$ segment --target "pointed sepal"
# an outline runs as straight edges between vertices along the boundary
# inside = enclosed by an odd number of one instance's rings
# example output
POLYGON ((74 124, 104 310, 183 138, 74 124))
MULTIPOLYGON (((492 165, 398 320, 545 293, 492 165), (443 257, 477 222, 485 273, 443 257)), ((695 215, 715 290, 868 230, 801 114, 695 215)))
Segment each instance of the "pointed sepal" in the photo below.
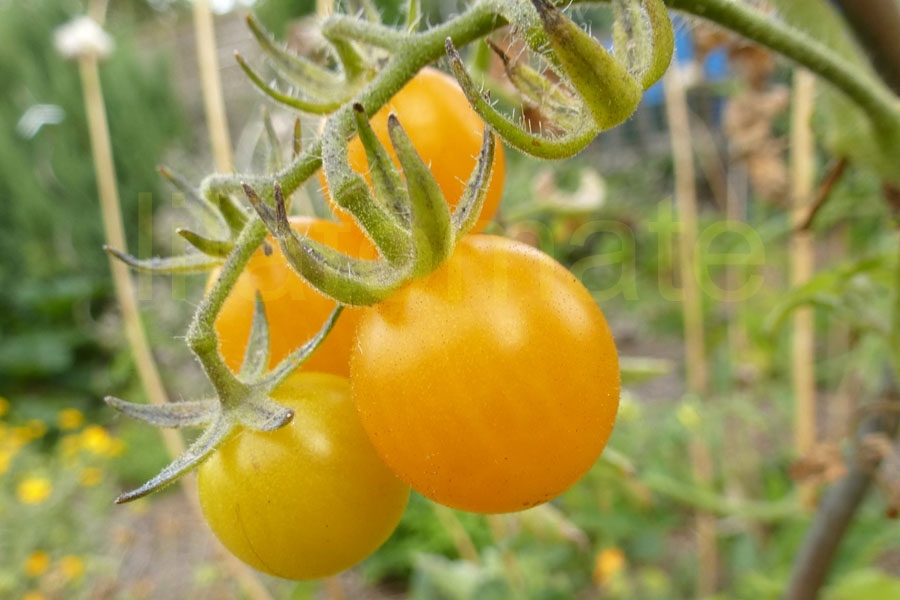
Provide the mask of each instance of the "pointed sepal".
POLYGON ((453 234, 456 241, 462 238, 477 222, 481 212, 486 194, 489 186, 496 142, 494 135, 486 125, 483 132, 483 142, 476 164, 465 187, 464 193, 451 216, 453 234))
POLYGON ((188 182, 186 178, 169 168, 164 166, 157 166, 158 173, 172 185, 176 189, 183 194, 188 203, 189 207, 199 212, 201 217, 205 219, 213 219, 220 227, 225 227, 225 222, 217 207, 210 202, 201 194, 199 190, 188 182))
POLYGON ((235 59, 243 71, 259 90, 277 102, 303 112, 322 115, 332 112, 341 106, 343 102, 335 100, 327 101, 322 101, 312 98, 291 95, 281 92, 274 87, 264 82, 260 76, 250 67, 239 53, 235 51, 235 59))
POLYGON ((392 113, 388 118, 388 132, 406 180, 410 206, 412 212, 410 224, 416 256, 413 271, 414 277, 430 273, 446 260, 452 251, 454 239, 449 208, 442 191, 430 170, 419 155, 396 116, 392 113))
POLYGON ((117 505, 135 500, 160 490, 175 482, 184 475, 195 468, 215 451, 220 445, 226 441, 235 428, 234 421, 225 417, 221 411, 215 421, 197 437, 195 441, 180 455, 154 477, 136 489, 123 493, 115 501, 117 505))
MULTIPOLYGON (((412 256, 412 244, 407 223, 394 207, 405 203, 405 196, 400 195, 378 198, 363 178, 350 167, 346 140, 349 132, 344 130, 338 120, 330 119, 326 123, 322 138, 323 165, 328 188, 336 205, 353 216, 387 261, 392 264, 403 264, 412 256)), ((356 106, 353 112, 360 139, 368 154, 373 153, 376 158, 374 177, 381 177, 390 166, 381 164, 382 156, 378 151, 379 144, 361 106, 356 106)))
POLYGON ((119 412, 129 417, 157 427, 175 428, 196 427, 207 425, 215 419, 219 411, 219 403, 215 399, 192 401, 173 402, 165 404, 140 404, 126 401, 112 396, 104 398, 106 403, 119 412))
POLYGON ((611 54, 596 40, 563 14, 550 0, 532 0, 543 25, 551 48, 566 77, 588 107, 598 128, 604 130, 620 124, 634 112, 642 96, 642 88, 636 79, 630 75, 626 67, 611 54))
POLYGON ((551 159, 567 158, 573 156, 590 144, 600 131, 592 118, 584 118, 572 129, 564 130, 558 135, 552 135, 542 132, 537 133, 526 130, 523 126, 514 122, 495 108, 489 100, 482 95, 467 72, 461 57, 448 37, 445 43, 451 69, 472 107, 487 124, 509 145, 523 152, 537 157, 551 159))
POLYGON ((200 253, 194 253, 169 257, 154 257, 147 259, 140 259, 105 245, 102 247, 106 252, 138 271, 159 274, 189 274, 209 272, 223 263, 223 258, 213 257, 200 253))
POLYGON ((246 349, 240 372, 241 378, 246 381, 251 381, 257 379, 264 373, 269 361, 269 329, 263 299, 258 289, 255 296, 253 319, 246 349))
POLYGON ((244 189, 249 201, 266 226, 276 239, 290 266, 310 284, 324 294, 343 304, 352 305, 371 305, 383 300, 401 286, 409 277, 408 271, 389 264, 385 261, 370 261, 350 257, 295 231, 288 221, 281 188, 277 183, 274 187, 275 208, 265 204, 253 189, 245 185, 244 189))
POLYGON ((183 228, 177 228, 176 233, 188 242, 193 247, 209 257, 224 258, 229 254, 234 247, 234 243, 229 240, 215 240, 207 238, 190 230, 183 228))

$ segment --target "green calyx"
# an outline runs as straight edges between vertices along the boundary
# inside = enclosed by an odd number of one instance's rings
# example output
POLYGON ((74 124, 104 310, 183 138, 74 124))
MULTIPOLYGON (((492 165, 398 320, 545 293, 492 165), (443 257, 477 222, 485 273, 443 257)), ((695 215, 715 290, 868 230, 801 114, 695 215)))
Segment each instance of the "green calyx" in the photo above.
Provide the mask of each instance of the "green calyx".
POLYGON ((290 85, 290 93, 279 91, 275 85, 270 85, 247 64, 243 57, 236 53, 235 58, 241 68, 258 89, 277 102, 304 113, 324 115, 333 112, 351 99, 363 86, 369 82, 376 72, 375 57, 369 58, 359 49, 354 41, 336 33, 322 32, 329 43, 329 48, 340 68, 332 70, 304 57, 291 53, 274 41, 249 14, 246 20, 250 29, 273 68, 282 80, 290 85))
POLYGON ((326 295, 345 305, 370 305, 381 301, 411 279, 427 275, 449 258, 455 244, 477 221, 489 182, 495 144, 494 136, 486 128, 481 151, 462 198, 452 214, 440 188, 394 115, 388 118, 389 135, 400 164, 399 171, 375 135, 362 104, 354 104, 349 112, 336 112, 326 124, 322 140, 323 163, 327 182, 337 205, 351 214, 374 243, 381 256, 375 261, 348 256, 298 233, 290 227, 281 187, 275 184, 272 206, 266 203, 252 187, 244 185, 245 195, 277 241, 290 265, 309 283, 326 295), (350 166, 347 154, 346 139, 355 130, 366 152, 373 184, 373 189, 350 166))
POLYGON ((293 418, 293 412, 270 398, 272 390, 315 351, 328 334, 342 311, 342 307, 336 308, 316 336, 284 359, 273 369, 267 373, 269 338, 264 306, 261 297, 257 294, 251 331, 240 375, 236 376, 226 369, 211 377, 218 393, 218 398, 157 405, 136 404, 112 397, 104 398, 111 407, 130 417, 158 427, 177 428, 202 427, 203 431, 187 449, 154 477, 139 487, 122 494, 116 499, 116 503, 130 502, 166 487, 197 466, 240 429, 247 428, 259 431, 272 431, 285 425, 293 418))
POLYGON ((508 10, 506 16, 517 27, 532 50, 554 73, 555 77, 549 78, 523 61, 513 61, 498 49, 509 79, 518 89, 524 103, 539 110, 549 131, 531 131, 502 114, 476 88, 450 38, 446 42, 452 70, 476 111, 509 144, 524 152, 543 158, 566 158, 579 152, 601 132, 624 122, 636 109, 644 91, 662 76, 671 60, 674 36, 671 23, 662 0, 613 0, 616 17, 614 33, 615 53, 610 53, 572 21, 551 0, 530 0, 530 4, 523 1, 508 10))

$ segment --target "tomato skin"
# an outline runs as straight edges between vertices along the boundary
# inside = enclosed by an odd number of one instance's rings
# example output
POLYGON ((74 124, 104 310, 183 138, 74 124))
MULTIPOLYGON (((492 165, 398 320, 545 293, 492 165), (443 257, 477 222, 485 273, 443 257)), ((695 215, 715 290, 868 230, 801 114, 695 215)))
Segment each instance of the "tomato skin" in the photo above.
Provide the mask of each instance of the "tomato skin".
MULTIPOLYGON (((318 332, 336 304, 306 283, 288 264, 278 245, 270 235, 266 238, 273 252, 268 257, 260 247, 253 255, 227 298, 215 323, 220 352, 229 368, 237 373, 243 361, 253 318, 256 290, 260 291, 268 319, 270 348, 269 367, 273 367, 291 352, 313 337, 318 332)), ((304 370, 326 372, 346 377, 349 373, 349 352, 360 313, 358 309, 348 307, 341 315, 332 331, 323 343, 303 365, 304 370)), ((291 225, 295 230, 347 254, 359 258, 376 258, 377 251, 358 229, 330 221, 306 217, 291 217, 291 225)))
POLYGON ((459 509, 482 513, 515 512, 547 501, 569 488, 593 465, 610 435, 618 407, 620 383, 617 352, 603 314, 582 284, 552 258, 524 244, 493 236, 465 236, 447 263, 429 276, 412 282, 380 304, 367 308, 361 319, 351 357, 351 383, 363 425, 383 460, 415 490, 437 502, 459 509))
MULTIPOLYGON (((369 120, 378 139, 399 166, 387 129, 387 118, 392 112, 396 115, 420 156, 428 164, 452 211, 458 203, 476 163, 482 144, 484 123, 471 106, 455 79, 437 69, 425 67, 369 120)), ((502 143, 495 144, 495 152, 490 181, 481 214, 472 229, 473 233, 482 231, 494 216, 501 201, 505 176, 505 157, 502 143)), ((363 175, 371 186, 365 150, 357 136, 348 144, 348 158, 353 170, 363 175)), ((333 204, 333 210, 344 223, 354 224, 352 216, 333 204)), ((320 180, 328 197, 324 176, 320 170, 320 180)))
POLYGON ((240 431, 198 468, 198 485, 202 511, 213 532, 234 555, 258 570, 287 579, 306 580, 329 576, 353 566, 376 550, 392 534, 407 505, 409 490, 379 459, 362 428, 352 400, 347 379, 328 374, 296 372, 275 390, 271 396, 296 412, 291 423, 273 432, 240 431))

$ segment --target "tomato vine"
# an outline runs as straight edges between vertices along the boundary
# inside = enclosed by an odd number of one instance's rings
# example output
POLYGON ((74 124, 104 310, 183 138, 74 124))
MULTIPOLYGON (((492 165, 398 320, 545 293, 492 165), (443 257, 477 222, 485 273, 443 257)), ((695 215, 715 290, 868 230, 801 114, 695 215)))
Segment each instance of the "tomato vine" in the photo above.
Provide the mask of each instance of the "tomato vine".
MULTIPOLYGON (((322 133, 305 149, 297 141, 291 159, 273 158, 274 174, 218 174, 207 177, 197 189, 166 169, 162 172, 196 204, 222 222, 229 233, 228 239, 211 239, 189 230, 181 233, 199 252, 169 259, 142 260, 109 250, 133 267, 159 273, 220 271, 194 315, 185 339, 213 385, 216 398, 147 408, 111 398, 110 404, 127 414, 159 426, 206 426, 189 450, 146 484, 119 497, 122 502, 153 492, 204 461, 241 428, 259 431, 276 430, 290 421, 294 412, 271 398, 280 385, 318 349, 346 306, 370 306, 385 302, 410 283, 423 281, 446 265, 479 216, 490 182, 496 139, 537 157, 559 159, 575 155, 600 133, 629 118, 643 94, 667 70, 673 49, 673 31, 665 5, 713 20, 786 55, 833 83, 868 113, 885 151, 900 145, 900 108, 884 85, 850 65, 820 43, 735 1, 715 0, 612 0, 616 22, 612 52, 606 50, 550 0, 480 0, 449 21, 419 32, 417 4, 410 1, 408 22, 400 29, 349 15, 332 15, 321 23, 320 33, 330 44, 340 68, 331 69, 281 49, 251 18, 247 23, 267 56, 286 79, 305 82, 299 91, 289 96, 268 85, 241 56, 237 60, 252 82, 272 99, 304 112, 328 116, 322 133), (388 118, 389 141, 399 160, 399 170, 368 121, 421 70, 444 55, 471 106, 486 124, 480 153, 460 198, 449 203, 397 118, 388 118), (264 302, 258 298, 243 361, 236 374, 220 356, 216 323, 229 295, 269 232, 293 270, 337 304, 317 335, 269 368, 269 330, 264 302), (524 102, 541 105, 557 127, 558 134, 534 132, 495 108, 470 76, 458 49, 507 25, 525 42, 533 55, 560 83, 550 84, 541 69, 500 55, 524 102), (377 261, 351 256, 293 229, 287 217, 291 194, 322 168, 337 206, 350 213, 379 251, 377 261), (346 143, 355 136, 364 147, 372 175, 370 186, 351 166, 346 143)), ((509 502, 485 510, 509 510, 509 502)), ((462 500, 460 506, 477 506, 462 500)))

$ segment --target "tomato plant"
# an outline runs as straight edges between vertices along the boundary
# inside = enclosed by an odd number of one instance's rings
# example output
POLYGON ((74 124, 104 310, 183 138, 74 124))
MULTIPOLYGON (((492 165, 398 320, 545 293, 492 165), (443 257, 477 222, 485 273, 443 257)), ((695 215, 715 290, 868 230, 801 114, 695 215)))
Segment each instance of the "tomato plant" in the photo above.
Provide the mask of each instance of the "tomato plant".
POLYGON ((620 383, 617 352, 603 314, 582 284, 552 258, 526 245, 494 236, 479 235, 463 237, 450 259, 429 276, 411 282, 384 301, 364 310, 351 353, 351 383, 363 425, 380 455, 397 474, 419 492, 437 502, 465 510, 490 513, 520 510, 550 500, 576 482, 595 462, 610 435, 618 407, 620 383))
MULTIPOLYGON (((262 247, 256 251, 228 296, 215 324, 219 342, 219 349, 226 363, 233 371, 237 371, 242 363, 251 328, 256 290, 260 292, 264 304, 269 325, 270 356, 269 361, 270 368, 316 334, 336 304, 309 285, 291 269, 278 245, 270 236, 268 240, 271 251, 268 255, 262 247)), ((304 365, 305 370, 327 372, 345 376, 349 373, 349 350, 359 315, 358 309, 347 308, 323 343, 304 365)), ((376 251, 358 229, 334 222, 306 217, 293 217, 290 224, 295 230, 345 253, 362 258, 375 258, 376 251)))
MULTIPOLYGON (((482 145, 484 123, 467 101, 466 96, 453 78, 436 69, 426 67, 405 85, 370 121, 378 139, 398 165, 395 151, 390 142, 387 123, 389 114, 395 114, 418 152, 430 169, 451 208, 455 208, 462 195, 482 145)), ((498 144, 495 151, 490 184, 487 190, 481 214, 471 232, 483 231, 494 215, 501 201, 505 176, 505 159, 502 145, 498 144)), ((357 137, 348 144, 348 159, 353 170, 364 175, 371 186, 367 172, 368 166, 365 149, 357 137)), ((339 209, 334 211, 345 223, 353 223, 352 216, 339 209)), ((320 181, 327 190, 324 178, 320 170, 320 181)))
POLYGON ((352 400, 348 380, 331 374, 296 372, 272 392, 272 397, 295 411, 291 423, 270 433, 244 429, 232 437, 199 467, 198 482, 202 511, 214 533, 232 553, 258 570, 289 579, 304 580, 329 576, 352 566, 376 550, 388 538, 402 516, 408 499, 408 488, 379 460, 362 428, 352 400))

